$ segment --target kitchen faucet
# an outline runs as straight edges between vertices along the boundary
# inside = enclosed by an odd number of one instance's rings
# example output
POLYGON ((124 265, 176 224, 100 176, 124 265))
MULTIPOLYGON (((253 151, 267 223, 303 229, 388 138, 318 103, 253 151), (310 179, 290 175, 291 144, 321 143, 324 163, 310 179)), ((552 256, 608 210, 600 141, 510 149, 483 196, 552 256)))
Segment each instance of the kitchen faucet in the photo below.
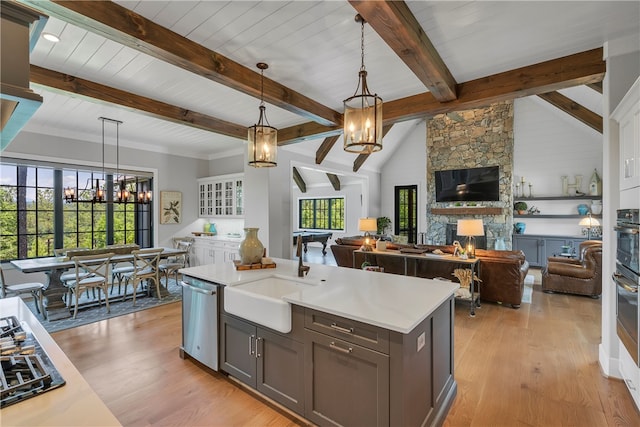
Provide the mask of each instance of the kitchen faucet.
POLYGON ((302 260, 302 236, 299 235, 297 238, 297 248, 296 253, 299 259, 298 268, 298 277, 303 277, 309 272, 310 268, 309 266, 304 266, 302 260))

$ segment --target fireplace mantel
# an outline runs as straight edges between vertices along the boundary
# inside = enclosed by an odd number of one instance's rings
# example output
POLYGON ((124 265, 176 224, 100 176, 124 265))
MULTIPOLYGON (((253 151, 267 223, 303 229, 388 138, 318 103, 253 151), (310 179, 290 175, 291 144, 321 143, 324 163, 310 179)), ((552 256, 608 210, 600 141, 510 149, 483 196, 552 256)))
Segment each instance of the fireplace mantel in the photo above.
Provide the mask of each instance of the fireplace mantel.
POLYGON ((497 207, 448 207, 446 208, 432 208, 430 213, 437 215, 503 215, 505 208, 497 207))

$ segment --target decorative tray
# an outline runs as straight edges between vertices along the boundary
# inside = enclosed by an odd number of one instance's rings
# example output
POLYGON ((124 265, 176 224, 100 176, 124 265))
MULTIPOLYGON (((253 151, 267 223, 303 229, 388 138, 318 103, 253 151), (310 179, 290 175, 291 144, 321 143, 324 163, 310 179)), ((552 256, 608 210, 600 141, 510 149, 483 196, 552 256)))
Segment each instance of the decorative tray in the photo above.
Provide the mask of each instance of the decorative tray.
POLYGON ((247 264, 241 264, 241 260, 234 260, 233 262, 235 266, 236 270, 252 270, 257 269, 276 268, 276 264, 274 263, 265 264, 261 263, 247 264))

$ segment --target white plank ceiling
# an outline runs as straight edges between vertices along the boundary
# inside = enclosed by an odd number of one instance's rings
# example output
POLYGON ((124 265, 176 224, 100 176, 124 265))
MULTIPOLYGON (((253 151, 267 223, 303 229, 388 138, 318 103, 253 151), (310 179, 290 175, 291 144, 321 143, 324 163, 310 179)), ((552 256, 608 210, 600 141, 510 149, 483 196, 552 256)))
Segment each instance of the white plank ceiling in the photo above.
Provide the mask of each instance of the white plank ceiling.
MULTIPOLYGON (((116 1, 121 5, 175 32, 254 70, 257 62, 268 62, 266 76, 337 111, 342 111, 342 101, 355 92, 360 62, 360 25, 354 22, 355 10, 347 1, 116 1)), ((640 46, 640 1, 495 2, 489 1, 407 1, 409 7, 458 83, 603 46, 606 41, 635 35, 640 46)), ((56 44, 40 38, 31 55, 31 63, 51 70, 76 76, 246 126, 257 122, 259 100, 51 17, 43 30, 60 36, 61 41, 56 44)), ((201 158, 213 158, 223 153, 243 150, 243 141, 149 117, 117 106, 106 106, 34 85, 34 90, 44 96, 44 102, 24 129, 31 132, 67 137, 97 143, 101 141, 99 117, 104 116, 123 121, 120 131, 120 145, 201 158)), ((371 90, 387 101, 425 92, 425 87, 372 29, 365 26, 365 60, 371 90)), ((412 123, 388 133, 383 151, 370 156, 364 167, 377 170, 411 128, 412 123)), ((271 125, 281 128, 307 122, 306 118, 267 104, 267 116, 271 125)), ((562 92, 601 115, 600 96, 591 89, 580 87, 562 92)), ((339 140, 326 159, 351 165, 356 156, 343 152, 339 140)), ((322 139, 300 143, 293 149, 307 151, 313 156, 322 139)))

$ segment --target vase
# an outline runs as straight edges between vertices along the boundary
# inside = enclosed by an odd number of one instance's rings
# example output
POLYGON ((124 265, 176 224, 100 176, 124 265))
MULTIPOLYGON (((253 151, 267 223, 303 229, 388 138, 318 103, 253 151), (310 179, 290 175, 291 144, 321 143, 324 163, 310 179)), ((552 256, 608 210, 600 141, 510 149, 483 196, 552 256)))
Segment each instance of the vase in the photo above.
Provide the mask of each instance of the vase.
POLYGON ((591 206, 591 213, 595 215, 600 215, 602 212, 602 202, 599 200, 593 200, 591 206))
POLYGON ((516 233, 517 234, 524 234, 526 226, 526 224, 521 222, 518 222, 514 224, 514 230, 516 233))
POLYGON ((264 253, 264 247, 257 235, 259 228, 244 228, 245 232, 245 237, 240 244, 239 249, 240 260, 243 265, 260 263, 264 253))
POLYGON ((577 207, 577 208, 579 215, 587 215, 589 212, 589 207, 585 204, 579 204, 577 207))
POLYGON ((217 233, 216 227, 215 223, 211 223, 209 227, 209 232, 212 233, 214 234, 212 235, 216 235, 217 233))
POLYGON ((203 231, 206 232, 204 233, 209 232, 210 224, 209 222, 205 222, 203 225, 203 231))
POLYGON ((504 237, 497 237, 495 243, 495 250, 506 250, 506 246, 504 237))

